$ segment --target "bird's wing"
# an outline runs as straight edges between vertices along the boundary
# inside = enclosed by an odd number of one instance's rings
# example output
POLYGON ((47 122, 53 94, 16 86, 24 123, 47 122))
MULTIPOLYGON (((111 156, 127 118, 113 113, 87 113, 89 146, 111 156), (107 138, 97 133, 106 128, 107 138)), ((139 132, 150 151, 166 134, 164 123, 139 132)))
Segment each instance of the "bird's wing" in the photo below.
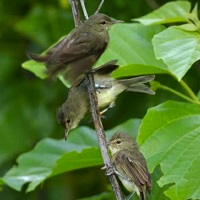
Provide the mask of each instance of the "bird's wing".
POLYGON ((88 55, 89 53, 90 55, 90 51, 88 43, 90 42, 90 34, 89 32, 85 32, 79 35, 78 36, 76 32, 73 32, 68 36, 64 38, 53 47, 48 53, 49 57, 48 62, 59 62, 63 64, 69 63, 75 60, 79 59, 88 55))
POLYGON ((93 69, 93 71, 96 73, 94 74, 107 75, 109 74, 113 72, 111 71, 113 71, 119 67, 120 66, 116 64, 118 60, 112 60, 98 67, 93 69))
POLYGON ((116 158, 116 162, 118 162, 118 164, 120 160, 120 164, 116 165, 116 170, 119 171, 123 172, 122 174, 127 177, 128 180, 135 183, 135 184, 140 190, 141 191, 143 190, 143 186, 146 186, 148 190, 149 189, 151 188, 151 183, 150 176, 146 167, 143 162, 140 162, 132 157, 128 157, 124 151, 120 151, 117 155, 116 158))

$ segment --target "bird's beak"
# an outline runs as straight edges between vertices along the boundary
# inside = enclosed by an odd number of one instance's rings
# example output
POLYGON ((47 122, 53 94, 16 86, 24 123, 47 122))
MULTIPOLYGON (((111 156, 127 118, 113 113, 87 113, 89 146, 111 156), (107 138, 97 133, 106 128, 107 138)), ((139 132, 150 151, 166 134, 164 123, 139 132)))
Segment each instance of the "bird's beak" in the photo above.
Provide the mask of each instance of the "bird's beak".
POLYGON ((124 21, 120 20, 112 20, 112 24, 120 23, 124 23, 124 21))
POLYGON ((65 137, 64 135, 65 140, 66 142, 68 137, 69 131, 66 127, 65 132, 65 137))

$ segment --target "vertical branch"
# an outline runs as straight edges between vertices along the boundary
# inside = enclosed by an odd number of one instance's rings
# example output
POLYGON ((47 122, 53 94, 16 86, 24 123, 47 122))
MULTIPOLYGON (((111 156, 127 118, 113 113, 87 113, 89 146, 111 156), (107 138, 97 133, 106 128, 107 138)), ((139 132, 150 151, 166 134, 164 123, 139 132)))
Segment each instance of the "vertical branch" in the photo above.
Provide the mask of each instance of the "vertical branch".
POLYGON ((104 164, 104 167, 106 171, 106 173, 109 177, 110 182, 113 190, 115 194, 117 200, 123 200, 123 195, 120 188, 116 177, 114 171, 108 151, 108 149, 106 143, 106 137, 103 126, 101 120, 101 118, 98 107, 98 101, 95 89, 94 77, 93 74, 87 74, 86 79, 87 79, 87 83, 89 96, 91 106, 92 116, 94 121, 94 125, 97 132, 98 140, 101 151, 102 156, 104 164))
MULTIPOLYGON (((111 184, 117 200, 123 200, 123 195, 120 188, 116 177, 114 173, 114 171, 108 151, 108 149, 106 143, 106 137, 101 120, 101 118, 98 107, 98 101, 95 89, 94 77, 92 73, 86 75, 86 81, 88 89, 88 93, 92 112, 92 116, 94 121, 94 125, 97 132, 98 140, 101 151, 102 156, 104 163, 106 173, 109 177, 111 184)), ((75 24, 75 26, 77 26, 81 24, 80 17, 80 13, 78 7, 78 0, 68 0, 71 5, 75 24)))
POLYGON ((75 26, 76 27, 80 25, 81 23, 81 19, 79 10, 78 5, 78 1, 76 0, 68 0, 71 5, 72 12, 74 20, 75 26))

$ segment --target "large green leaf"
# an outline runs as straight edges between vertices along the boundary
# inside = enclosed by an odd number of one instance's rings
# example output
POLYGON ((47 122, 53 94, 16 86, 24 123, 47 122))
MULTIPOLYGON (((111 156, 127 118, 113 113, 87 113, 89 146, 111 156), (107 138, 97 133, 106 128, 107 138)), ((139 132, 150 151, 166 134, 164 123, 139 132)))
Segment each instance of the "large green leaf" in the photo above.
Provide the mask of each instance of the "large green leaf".
MULTIPOLYGON (((15 166, 5 175, 3 180, 11 187, 19 191, 25 183, 30 183, 26 191, 31 191, 39 184, 48 177, 50 176, 53 170, 56 165, 56 161, 64 154, 67 153, 71 154, 72 152, 78 154, 84 150, 92 147, 95 148, 97 147, 96 140, 94 132, 91 129, 81 128, 76 131, 79 136, 80 139, 76 141, 73 141, 73 134, 72 137, 72 142, 70 139, 67 144, 64 140, 59 141, 52 139, 45 139, 38 143, 35 148, 31 151, 27 153, 21 155, 17 160, 18 166, 15 166)), ((75 169, 81 165, 81 161, 72 169, 75 169)), ((87 166, 90 166, 89 162, 87 166)), ((84 158, 87 159, 87 157, 84 158)))
POLYGON ((154 35, 164 30, 164 27, 159 25, 155 26, 144 26, 140 24, 118 24, 114 26, 113 26, 110 31, 110 42, 107 49, 106 50, 95 65, 96 66, 97 66, 113 59, 117 59, 119 65, 139 64, 143 65, 144 68, 145 66, 146 65, 155 66, 159 68, 166 69, 167 69, 165 65, 162 61, 158 61, 155 57, 153 50, 152 42, 151 41, 154 35))
POLYGON ((162 187, 165 185, 172 184, 165 193, 171 200, 200 199, 200 177, 198 174, 200 163, 200 106, 187 103, 181 103, 170 101, 150 109, 149 110, 142 123, 138 139, 139 143, 142 145, 141 149, 148 160, 148 164, 151 171, 153 171, 156 166, 160 164, 163 175, 157 183, 162 187))
POLYGON ((187 22, 190 13, 191 7, 191 3, 188 1, 173 1, 175 2, 170 2, 165 4, 156 10, 142 17, 134 19, 134 20, 146 25, 155 24, 169 23, 180 22, 187 22))
MULTIPOLYGON (((54 176, 58 174, 77 169, 101 165, 103 165, 102 159, 100 153, 97 142, 96 134, 94 130, 85 127, 81 127, 71 132, 67 143, 63 140, 45 139, 40 142, 36 145, 34 149, 27 153, 21 155, 17 160, 18 165, 13 167, 7 172, 3 178, 3 181, 8 185, 14 189, 19 191, 25 183, 29 183, 26 191, 31 191, 35 189, 35 187, 48 178, 54 176)), ((112 129, 112 130, 105 132, 108 134, 108 138, 117 131, 121 131, 130 133, 136 137, 137 132, 139 125, 140 120, 130 120, 112 129)))
POLYGON ((169 73, 168 70, 164 69, 160 67, 152 66, 148 65, 136 64, 131 64, 129 65, 121 66, 116 70, 112 73, 112 76, 116 78, 119 78, 123 76, 132 76, 150 74, 160 74, 169 73))
POLYGON ((168 67, 172 74, 177 77, 178 80, 181 80, 182 78, 191 67, 193 63, 200 59, 200 34, 196 32, 192 32, 186 31, 177 27, 170 27, 162 32, 155 35, 153 39, 154 50, 156 55, 157 59, 162 59, 164 62, 168 67))

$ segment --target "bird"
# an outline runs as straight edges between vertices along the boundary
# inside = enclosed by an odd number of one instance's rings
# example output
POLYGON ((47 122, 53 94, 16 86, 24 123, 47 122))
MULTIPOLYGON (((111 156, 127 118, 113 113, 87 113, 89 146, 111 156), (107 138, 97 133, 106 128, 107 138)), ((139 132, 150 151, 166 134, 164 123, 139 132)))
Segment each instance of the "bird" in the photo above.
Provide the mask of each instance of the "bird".
POLYGON ((122 183, 125 188, 130 192, 132 193, 131 198, 135 191, 138 196, 139 196, 140 200, 146 200, 146 193, 149 192, 149 194, 152 186, 150 174, 148 170, 146 161, 144 157, 140 151, 139 150, 137 143, 133 140, 129 134, 118 132, 113 135, 107 144, 112 156, 111 161, 113 165, 116 174, 122 183))
MULTIPOLYGON (((116 60, 113 60, 93 70, 94 79, 95 85, 95 89, 97 94, 98 102, 99 110, 100 108, 102 114, 115 105, 115 101, 118 95, 124 91, 142 92, 153 95, 155 92, 151 90, 148 86, 143 84, 153 80, 155 77, 154 75, 150 75, 128 78, 130 79, 123 78, 119 79, 115 79, 111 77, 111 72, 119 67, 116 63, 116 60)), ((68 138, 69 131, 77 127, 79 123, 84 117, 88 113, 90 113, 90 103, 88 95, 87 86, 87 82, 84 75, 81 78, 74 82, 74 84, 70 87, 67 99, 57 110, 57 119, 60 124, 65 127, 65 138, 68 138)))
POLYGON ((120 20, 113 20, 108 16, 102 13, 98 13, 93 15, 84 23, 74 28, 69 34, 47 51, 46 55, 27 52, 27 56, 31 59, 37 62, 44 62, 47 68, 46 72, 49 77, 54 77, 59 74, 62 74, 66 80, 72 84, 77 78, 86 72, 90 70, 94 63, 95 63, 105 50, 109 42, 109 35, 108 31, 110 27, 114 24, 124 22, 120 20))

